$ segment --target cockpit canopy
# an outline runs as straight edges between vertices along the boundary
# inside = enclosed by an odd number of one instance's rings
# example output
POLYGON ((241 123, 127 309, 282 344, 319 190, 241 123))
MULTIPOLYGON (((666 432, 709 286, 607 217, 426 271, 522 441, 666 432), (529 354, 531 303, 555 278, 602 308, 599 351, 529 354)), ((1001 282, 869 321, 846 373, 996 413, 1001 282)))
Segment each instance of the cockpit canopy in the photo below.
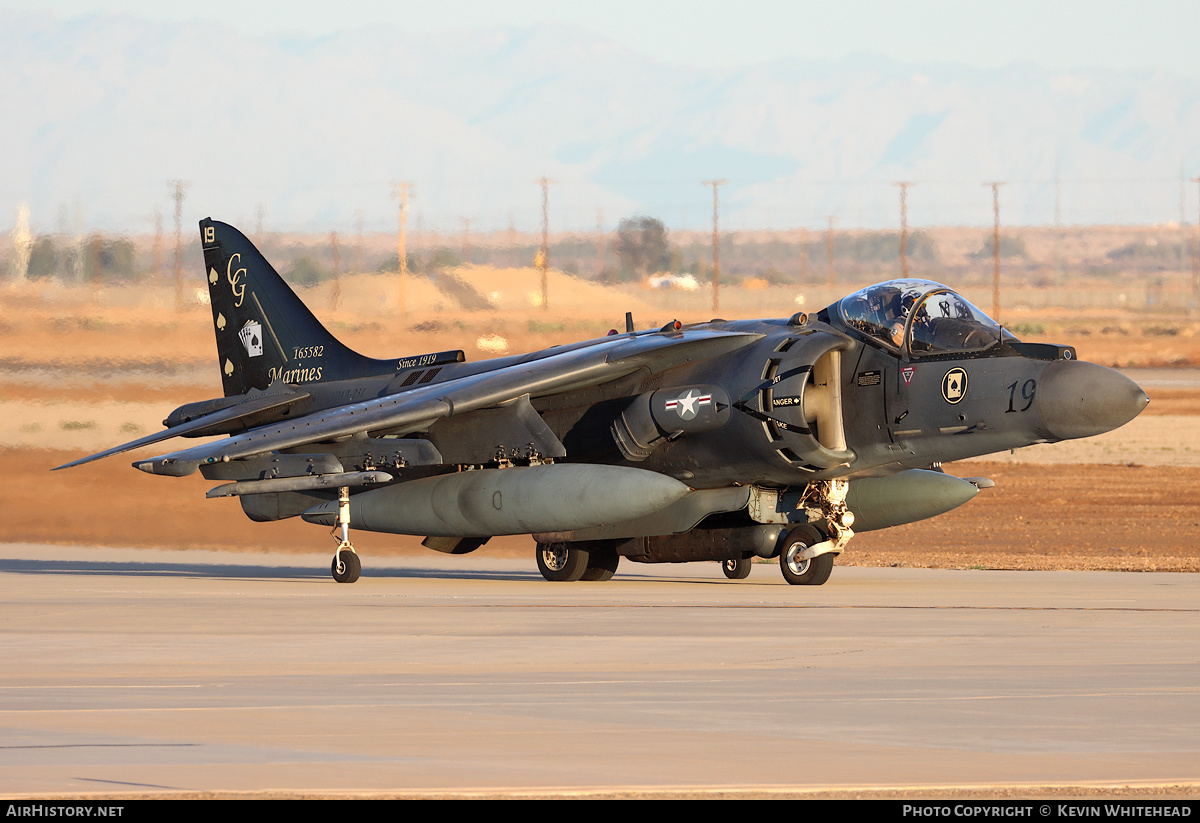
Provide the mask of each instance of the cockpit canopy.
POLYGON ((859 331, 885 347, 913 357, 920 357, 983 352, 997 345, 1002 340, 1016 342, 1015 338, 959 294, 938 283, 922 280, 891 280, 865 288, 842 299, 830 310, 848 327, 859 331))

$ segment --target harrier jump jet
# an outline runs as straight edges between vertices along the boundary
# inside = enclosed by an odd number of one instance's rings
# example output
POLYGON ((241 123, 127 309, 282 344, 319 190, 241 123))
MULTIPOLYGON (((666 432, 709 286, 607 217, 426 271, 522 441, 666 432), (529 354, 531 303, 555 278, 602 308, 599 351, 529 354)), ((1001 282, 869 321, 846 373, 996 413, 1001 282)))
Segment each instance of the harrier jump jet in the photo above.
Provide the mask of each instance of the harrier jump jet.
POLYGON ((453 554, 473 551, 495 535, 531 534, 540 572, 551 581, 608 580, 622 559, 638 562, 720 561, 729 578, 745 578, 754 557, 777 558, 787 583, 821 585, 855 531, 880 529, 936 516, 966 502, 991 481, 946 475, 942 462, 1105 432, 1132 420, 1149 401, 1140 387, 1113 370, 1077 360, 1072 347, 1021 342, 951 289, 924 280, 894 280, 863 289, 814 314, 777 319, 706 322, 636 331, 628 314, 624 333, 527 354, 467 364, 460 350, 376 360, 352 352, 325 329, 244 235, 229 225, 205 218, 200 226, 224 397, 184 405, 167 416, 165 430, 68 464, 64 468, 175 437, 228 436, 132 464, 143 472, 180 477, 198 472, 217 484, 208 497, 236 496, 252 521, 297 517, 334 528, 333 578, 354 583, 362 566, 349 538, 349 529, 423 536, 425 547, 453 554))

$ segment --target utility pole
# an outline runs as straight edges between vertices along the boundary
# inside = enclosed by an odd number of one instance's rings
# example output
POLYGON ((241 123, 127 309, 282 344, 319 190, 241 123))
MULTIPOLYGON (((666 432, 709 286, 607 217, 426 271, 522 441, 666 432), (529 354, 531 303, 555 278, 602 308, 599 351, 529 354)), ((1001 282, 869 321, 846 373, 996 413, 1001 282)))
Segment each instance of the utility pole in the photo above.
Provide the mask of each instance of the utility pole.
POLYGON ((330 237, 333 265, 333 284, 331 292, 331 299, 330 306, 331 310, 337 310, 339 306, 341 297, 340 266, 340 255, 338 241, 338 236, 336 231, 331 231, 330 237))
POLYGON ((358 209, 355 214, 356 237, 355 258, 353 271, 356 273, 362 273, 362 252, 364 223, 362 210, 358 209))
MULTIPOLYGON (((1198 221, 1197 231, 1193 245, 1192 264, 1192 290, 1193 300, 1197 299, 1200 295, 1200 217, 1198 221)), ((1200 183, 1200 177, 1192 178, 1192 182, 1200 183)))
POLYGON ((702 181, 702 185, 711 185, 713 190, 713 222, 712 235, 713 257, 712 298, 712 309, 715 315, 719 310, 719 281, 720 277, 719 254, 719 207, 718 190, 719 186, 726 184, 728 180, 722 179, 720 180, 710 180, 702 181))
POLYGON ((397 198, 399 203, 397 247, 398 251, 399 310, 402 316, 406 309, 405 300, 405 289, 408 272, 406 246, 406 237, 408 206, 408 202, 412 186, 411 182, 393 182, 392 187, 393 197, 397 198))
POLYGON ((553 181, 541 176, 536 182, 541 186, 542 198, 542 234, 541 245, 536 261, 540 270, 541 288, 541 307, 543 311, 548 311, 548 264, 549 250, 548 227, 548 187, 553 181))
POLYGON ((1178 247, 1177 260, 1180 271, 1183 271, 1184 242, 1190 233, 1186 216, 1186 185, 1187 181, 1185 169, 1185 160, 1181 155, 1179 166, 1179 198, 1180 218, 1179 222, 1180 240, 1178 247))
POLYGON ((915 184, 910 181, 902 181, 895 183, 900 189, 900 207, 901 223, 900 256, 902 268, 902 277, 908 279, 907 242, 908 238, 907 217, 906 196, 907 188, 915 184))
POLYGON ((807 244, 807 230, 802 226, 799 231, 800 283, 806 284, 808 279, 808 256, 806 242, 807 244))
POLYGON ((511 209, 508 214, 507 242, 508 246, 508 264, 510 268, 517 268, 518 264, 516 257, 515 245, 516 235, 513 211, 511 209))
POLYGON ((156 206, 155 213, 155 234, 153 246, 154 268, 154 280, 156 284, 160 282, 163 274, 162 269, 163 258, 162 253, 162 217, 160 208, 156 206))
POLYGON ((597 209, 597 234, 598 238, 597 245, 597 282, 600 282, 604 269, 606 239, 603 224, 603 209, 597 209))
POLYGON ((828 284, 831 289, 835 286, 834 244, 834 217, 829 215, 828 219, 827 242, 827 247, 829 267, 829 277, 828 284))
POLYGON ((992 188, 993 198, 994 223, 993 248, 994 267, 993 272, 993 296, 992 319, 999 323, 1001 310, 1000 297, 1000 220, 998 192, 1000 186, 1004 184, 1004 180, 982 184, 992 188))
POLYGON ((1061 180, 1059 163, 1056 159, 1055 170, 1055 237, 1054 266, 1055 274, 1062 278, 1065 274, 1065 268, 1063 264, 1063 253, 1062 249, 1064 237, 1061 218, 1061 180))
POLYGON ((467 218, 460 218, 463 227, 462 246, 462 256, 464 265, 469 264, 470 260, 470 229, 471 219, 467 218))
POLYGON ((184 197, 184 190, 191 184, 181 180, 173 180, 168 182, 172 190, 175 203, 174 215, 175 219, 175 245, 174 266, 175 308, 178 313, 183 310, 182 237, 181 229, 182 219, 182 204, 184 197))

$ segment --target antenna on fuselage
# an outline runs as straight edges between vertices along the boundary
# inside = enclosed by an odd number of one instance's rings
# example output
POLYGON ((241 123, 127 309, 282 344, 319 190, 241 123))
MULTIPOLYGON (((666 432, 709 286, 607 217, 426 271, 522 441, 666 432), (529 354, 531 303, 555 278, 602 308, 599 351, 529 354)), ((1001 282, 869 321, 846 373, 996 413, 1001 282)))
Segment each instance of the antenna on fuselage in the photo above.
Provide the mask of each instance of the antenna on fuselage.
POLYGON ((630 333, 634 331, 634 323, 632 313, 630 310, 625 313, 625 329, 626 333, 630 333))

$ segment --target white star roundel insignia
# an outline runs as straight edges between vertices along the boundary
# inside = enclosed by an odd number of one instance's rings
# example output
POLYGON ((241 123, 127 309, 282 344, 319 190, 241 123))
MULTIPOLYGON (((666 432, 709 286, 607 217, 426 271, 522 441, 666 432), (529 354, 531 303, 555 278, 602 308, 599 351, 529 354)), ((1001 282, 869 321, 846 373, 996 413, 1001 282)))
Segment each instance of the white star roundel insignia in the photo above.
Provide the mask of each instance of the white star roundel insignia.
POLYGON ((690 420, 697 416, 699 406, 711 404, 711 394, 705 394, 690 388, 686 393, 665 403, 665 411, 676 411, 683 420, 690 420))

